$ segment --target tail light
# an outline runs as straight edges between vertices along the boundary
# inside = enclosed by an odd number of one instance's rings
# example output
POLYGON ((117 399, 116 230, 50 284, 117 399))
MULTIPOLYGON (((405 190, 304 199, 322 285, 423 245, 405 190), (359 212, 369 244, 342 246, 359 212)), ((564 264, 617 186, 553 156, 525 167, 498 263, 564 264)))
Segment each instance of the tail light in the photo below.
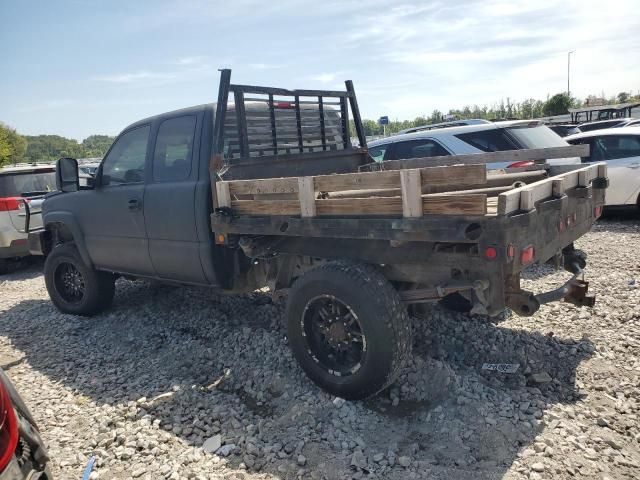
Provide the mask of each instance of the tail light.
POLYGON ((565 220, 561 218, 558 223, 558 231, 562 233, 563 232, 566 230, 566 225, 565 220))
POLYGON ((497 258, 497 252, 496 248, 492 247, 487 247, 485 250, 485 256, 486 258, 491 260, 497 258))
POLYGON ((19 209, 24 206, 23 203, 24 200, 20 197, 0 197, 0 211, 14 211, 19 209))
POLYGON ((4 470, 10 462, 15 453, 19 438, 19 433, 17 419, 7 391, 2 381, 0 381, 0 473, 4 470))
POLYGON ((514 245, 510 244, 509 244, 507 248, 507 256, 509 259, 513 259, 515 255, 515 249, 514 245))
POLYGON ((597 206, 599 207, 595 207, 594 212, 594 214, 595 218, 599 218, 602 214, 602 206, 597 206))
POLYGON ((507 168, 511 168, 526 167, 535 165, 535 162, 534 162, 530 160, 525 160, 523 161, 519 161, 512 163, 507 166, 507 168))
POLYGON ((529 246, 523 249, 521 253, 521 261, 522 265, 527 265, 533 262, 533 261, 535 257, 535 251, 533 246, 529 244, 529 246))

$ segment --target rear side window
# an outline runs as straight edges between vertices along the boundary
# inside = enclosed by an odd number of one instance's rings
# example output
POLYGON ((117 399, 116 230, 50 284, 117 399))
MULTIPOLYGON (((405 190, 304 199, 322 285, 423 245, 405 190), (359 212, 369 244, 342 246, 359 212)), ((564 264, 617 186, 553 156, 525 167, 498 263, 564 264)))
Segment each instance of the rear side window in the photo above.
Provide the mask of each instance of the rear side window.
POLYGON ((610 160, 640 156, 640 136, 617 136, 609 135, 596 138, 593 142, 592 146, 591 161, 610 160))
POLYGON ((503 129, 492 129, 488 130, 478 131, 460 134, 456 135, 457 138, 482 151, 487 152, 502 151, 518 149, 518 146, 511 140, 503 129))
POLYGON ((8 197, 27 196, 43 194, 56 190, 55 174, 54 171, 42 171, 38 172, 22 172, 0 175, 0 197, 8 197))
POLYGON ((382 145, 374 147, 370 147, 369 150, 369 154, 372 159, 376 162, 382 162, 384 158, 385 153, 389 145, 385 144, 386 145, 382 145))
POLYGON ((444 156, 449 155, 448 151, 443 148, 440 144, 433 140, 427 139, 422 140, 413 140, 394 143, 386 157, 385 160, 391 160, 415 158, 427 157, 444 156))
POLYGON ((196 121, 196 116, 190 115, 166 120, 161 123, 158 133, 154 152, 153 165, 153 180, 158 182, 171 181, 181 181, 189 178, 191 171, 194 136, 196 121))

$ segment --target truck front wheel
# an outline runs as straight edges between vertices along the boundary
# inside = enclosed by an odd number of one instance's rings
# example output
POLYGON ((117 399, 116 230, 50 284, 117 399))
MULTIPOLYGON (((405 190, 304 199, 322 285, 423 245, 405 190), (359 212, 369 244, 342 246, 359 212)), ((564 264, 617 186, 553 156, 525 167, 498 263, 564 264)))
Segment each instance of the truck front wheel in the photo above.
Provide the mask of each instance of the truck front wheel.
POLYGON ((307 375, 319 386, 334 395, 348 399, 359 399, 374 395, 392 383, 411 352, 411 328, 407 311, 397 292, 375 266, 345 262, 330 262, 302 275, 294 284, 289 294, 286 312, 289 343, 296 358, 307 375))
POLYGON ((89 316, 97 313, 109 306, 113 300, 115 289, 115 276, 109 273, 97 271, 85 265, 77 250, 73 244, 65 243, 53 249, 46 259, 44 269, 45 284, 50 297, 55 306, 64 313, 89 316))

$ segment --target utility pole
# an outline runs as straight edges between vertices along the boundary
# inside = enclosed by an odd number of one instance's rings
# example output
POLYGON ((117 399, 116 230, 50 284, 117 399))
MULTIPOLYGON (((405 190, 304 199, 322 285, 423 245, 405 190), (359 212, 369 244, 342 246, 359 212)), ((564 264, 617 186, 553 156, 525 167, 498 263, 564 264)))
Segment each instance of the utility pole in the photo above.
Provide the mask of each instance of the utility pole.
POLYGON ((570 98, 570 62, 571 54, 576 52, 575 51, 575 50, 568 52, 567 74, 567 94, 570 98))

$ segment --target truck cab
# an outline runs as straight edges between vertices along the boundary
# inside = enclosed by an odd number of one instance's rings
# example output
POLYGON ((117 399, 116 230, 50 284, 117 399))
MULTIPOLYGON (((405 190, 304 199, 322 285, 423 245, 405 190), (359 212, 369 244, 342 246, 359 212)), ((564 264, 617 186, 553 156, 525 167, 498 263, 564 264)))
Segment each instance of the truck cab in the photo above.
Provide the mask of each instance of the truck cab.
POLYGON ((117 137, 100 164, 93 185, 81 187, 70 195, 58 191, 48 197, 43 210, 44 220, 53 235, 73 240, 84 262, 93 268, 114 273, 203 285, 217 285, 216 275, 213 269, 213 243, 209 220, 211 212, 211 191, 207 160, 211 152, 211 140, 213 105, 208 104, 166 113, 141 120, 125 128, 117 137))

